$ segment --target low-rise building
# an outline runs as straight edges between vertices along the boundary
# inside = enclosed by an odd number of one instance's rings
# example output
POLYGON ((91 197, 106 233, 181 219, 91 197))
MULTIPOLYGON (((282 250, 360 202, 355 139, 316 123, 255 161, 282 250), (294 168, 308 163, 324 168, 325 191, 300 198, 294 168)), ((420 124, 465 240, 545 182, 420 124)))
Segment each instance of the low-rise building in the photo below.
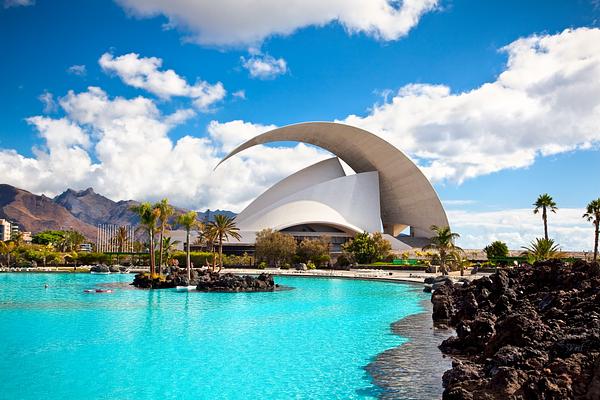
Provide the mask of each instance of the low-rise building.
POLYGON ((5 219, 0 219, 0 240, 3 241, 7 241, 11 239, 12 233, 12 226, 11 222, 5 219))

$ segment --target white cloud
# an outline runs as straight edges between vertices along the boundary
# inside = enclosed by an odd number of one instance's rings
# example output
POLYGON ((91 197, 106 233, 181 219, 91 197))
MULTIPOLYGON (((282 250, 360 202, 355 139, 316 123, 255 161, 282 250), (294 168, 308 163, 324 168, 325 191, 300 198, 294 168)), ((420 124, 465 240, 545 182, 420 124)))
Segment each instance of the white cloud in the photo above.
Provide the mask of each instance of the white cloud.
POLYGON ((44 91, 38 98, 43 104, 44 105, 43 112, 47 114, 53 113, 57 111, 58 108, 53 96, 53 94, 47 91, 44 91))
POLYGON ((178 206, 193 208, 223 208, 239 211, 255 197, 275 182, 296 171, 328 156, 326 152, 304 144, 279 148, 259 146, 231 160, 217 170, 212 171, 225 153, 247 138, 274 127, 251 124, 243 121, 232 121, 224 124, 214 121, 209 124, 209 136, 202 138, 185 136, 175 141, 168 136, 172 128, 194 115, 194 110, 182 109, 168 115, 163 115, 153 100, 140 96, 133 98, 111 97, 97 86, 80 93, 70 91, 59 102, 65 113, 65 118, 55 119, 39 116, 29 118, 28 122, 35 127, 44 142, 44 146, 33 149, 34 157, 25 157, 12 150, 0 150, 0 181, 38 193, 54 196, 67 188, 81 189, 91 186, 101 193, 113 199, 155 200, 166 196, 178 206))
POLYGON ((237 91, 232 93, 232 95, 233 97, 241 100, 245 100, 246 98, 246 94, 245 90, 239 90, 237 91))
POLYGON ((85 65, 71 65, 67 70, 68 73, 79 76, 85 76, 87 73, 87 69, 85 65))
POLYGON ((249 73, 252 78, 265 79, 272 79, 279 75, 285 74, 288 70, 286 61, 282 58, 275 59, 275 58, 267 54, 257 54, 247 58, 241 56, 242 66, 249 71, 249 73))
POLYGON ((416 25, 423 14, 433 10, 438 5, 438 0, 305 0, 301 1, 255 0, 246 1, 226 0, 215 2, 208 0, 116 0, 125 8, 138 17, 152 17, 163 14, 169 19, 168 26, 177 26, 191 34, 189 39, 201 44, 224 46, 256 44, 273 35, 289 35, 299 29, 310 26, 321 26, 334 22, 341 24, 350 33, 364 33, 381 40, 396 40, 404 36, 416 25))
POLYGON ((600 29, 579 28, 554 35, 534 36, 517 40, 501 50, 509 55, 506 69, 494 81, 467 92, 453 93, 449 87, 441 85, 415 84, 405 86, 383 105, 376 105, 366 117, 352 115, 343 121, 361 127, 380 135, 407 153, 424 167, 424 171, 433 181, 448 180, 460 181, 506 169, 528 167, 538 157, 595 146, 600 142, 600 29))
POLYGON ((4 8, 8 8, 24 6, 30 6, 35 5, 35 0, 4 0, 3 4, 4 8))
POLYGON ((118 75, 124 83, 137 88, 143 89, 163 99, 168 99, 174 96, 190 97, 198 109, 205 111, 212 105, 225 97, 226 92, 221 82, 214 84, 199 80, 193 85, 188 84, 186 80, 180 76, 172 69, 161 71, 162 59, 154 57, 141 57, 135 53, 131 53, 115 57, 111 54, 105 53, 99 58, 99 63, 103 70, 118 75))
MULTIPOLYGON (((480 212, 460 210, 448 211, 448 217, 454 231, 462 235, 456 243, 466 249, 481 249, 493 241, 498 240, 506 242, 509 248, 515 250, 520 250, 522 246, 527 245, 536 238, 543 237, 543 224, 539 214, 535 215, 531 209, 511 209, 498 211, 484 211, 480 212)), ((549 230, 549 236, 557 242, 563 250, 586 251, 593 249, 593 225, 582 218, 585 209, 569 208, 560 208, 556 214, 551 213, 548 218, 549 230)))

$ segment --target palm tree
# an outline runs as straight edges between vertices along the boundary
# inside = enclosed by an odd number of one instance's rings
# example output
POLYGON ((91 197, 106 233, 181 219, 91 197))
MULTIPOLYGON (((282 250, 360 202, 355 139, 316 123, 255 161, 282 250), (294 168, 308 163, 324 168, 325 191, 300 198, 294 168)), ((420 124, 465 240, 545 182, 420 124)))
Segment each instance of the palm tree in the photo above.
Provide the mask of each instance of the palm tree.
POLYGON ((593 261, 596 261, 598 256, 598 248, 600 225, 600 198, 592 201, 587 205, 586 212, 583 217, 594 224, 595 229, 594 238, 594 252, 593 261))
POLYGON ((537 238, 528 246, 521 247, 525 250, 522 254, 527 257, 529 262, 531 263, 539 261, 544 261, 549 259, 556 258, 559 254, 560 250, 558 244, 555 243, 553 239, 537 238))
POLYGON ((168 262, 172 257, 173 252, 176 250, 176 246, 181 242, 177 240, 172 240, 172 238, 170 237, 164 237, 163 240, 162 245, 162 249, 165 256, 165 260, 168 262))
MULTIPOLYGON (((155 204, 155 207, 160 210, 159 219, 159 223, 160 235, 159 242, 163 244, 164 232, 166 227, 167 229, 169 219, 174 213, 174 208, 168 203, 168 199, 164 198, 159 202, 155 204)), ((161 245, 160 249, 159 260, 159 274, 161 273, 161 269, 163 265, 163 249, 161 245)))
POLYGON ((542 217, 544 225, 544 237, 547 241, 549 239, 548 235, 547 220, 547 210, 549 209, 551 212, 556 213, 557 205, 554 201, 551 196, 546 193, 539 196, 534 204, 534 208, 533 213, 538 214, 541 208, 542 212, 542 217))
POLYGON ((148 233, 150 241, 149 247, 150 249, 150 275, 155 275, 155 238, 156 224, 160 213, 159 209, 148 202, 145 202, 130 208, 133 212, 137 213, 140 218, 140 224, 144 230, 148 233))
POLYGON ((0 254, 2 254, 6 257, 7 263, 7 267, 10 267, 10 256, 17 246, 16 246, 15 242, 11 241, 0 241, 0 254))
POLYGON ((177 218, 177 223, 181 226, 186 230, 186 265, 187 279, 189 284, 191 277, 191 272, 190 249, 191 245, 190 240, 190 231, 195 228, 199 226, 199 222, 197 220, 197 214, 194 210, 189 212, 181 215, 177 218))
POLYGON ((236 228, 235 219, 221 214, 216 214, 214 220, 207 225, 209 235, 218 240, 219 248, 219 273, 221 270, 223 265, 222 254, 223 240, 227 240, 230 237, 240 240, 239 228, 236 228))
POLYGON ((117 231, 114 238, 113 238, 117 245, 117 264, 119 264, 119 255, 123 252, 125 247, 129 241, 129 233, 126 227, 124 226, 120 226, 122 227, 118 227, 117 231))
POLYGON ((461 236, 457 233, 453 233, 449 226, 440 227, 433 225, 429 228, 436 233, 431 239, 430 237, 431 243, 423 248, 425 250, 429 250, 429 249, 437 251, 440 263, 440 268, 443 274, 447 275, 446 263, 451 257, 452 253, 458 251, 462 251, 462 249, 454 244, 454 240, 461 236))

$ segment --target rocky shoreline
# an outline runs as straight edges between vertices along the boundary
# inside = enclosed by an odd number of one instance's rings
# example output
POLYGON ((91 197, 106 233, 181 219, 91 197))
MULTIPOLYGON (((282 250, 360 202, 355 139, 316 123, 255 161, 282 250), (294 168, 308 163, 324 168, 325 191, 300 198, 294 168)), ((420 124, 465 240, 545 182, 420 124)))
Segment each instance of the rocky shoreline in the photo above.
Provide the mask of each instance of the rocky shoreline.
POLYGON ((135 274, 134 281, 130 284, 138 288, 149 289, 163 289, 170 288, 195 286, 197 291, 208 292, 261 292, 274 291, 280 286, 275 283, 272 275, 264 273, 254 276, 247 275, 241 276, 230 273, 221 273, 206 271, 199 271, 193 270, 191 274, 191 279, 188 281, 185 270, 172 270, 168 275, 164 276, 157 275, 153 277, 146 273, 135 274))
POLYGON ((446 283, 435 290, 432 297, 434 323, 438 326, 455 327, 456 335, 443 341, 439 348, 454 359, 452 368, 443 375, 443 400, 506 399, 600 399, 600 264, 577 261, 571 265, 554 260, 534 265, 501 271, 468 283, 446 283))

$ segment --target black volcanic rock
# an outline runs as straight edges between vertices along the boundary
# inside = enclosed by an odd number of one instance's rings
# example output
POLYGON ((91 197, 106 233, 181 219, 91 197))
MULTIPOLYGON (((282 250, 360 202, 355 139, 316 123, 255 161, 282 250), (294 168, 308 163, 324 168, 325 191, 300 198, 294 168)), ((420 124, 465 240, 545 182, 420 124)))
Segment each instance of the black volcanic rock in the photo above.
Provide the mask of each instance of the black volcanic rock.
POLYGON ((452 369, 444 374, 443 382, 445 389, 442 399, 600 399, 600 268, 598 264, 577 261, 570 265, 556 260, 511 270, 501 270, 487 278, 481 278, 463 286, 449 283, 439 288, 432 296, 434 323, 453 326, 457 336, 450 337, 441 344, 440 350, 456 359, 452 369))
POLYGON ((247 275, 240 276, 229 273, 223 274, 207 271, 203 271, 191 270, 191 280, 188 282, 186 271, 182 268, 172 269, 170 274, 166 276, 156 276, 152 277, 147 273, 142 273, 135 275, 134 280, 131 285, 140 288, 151 288, 155 289, 172 288, 179 286, 196 286, 196 290, 206 292, 256 292, 273 291, 279 286, 274 281, 272 275, 263 273, 256 277, 247 275))

